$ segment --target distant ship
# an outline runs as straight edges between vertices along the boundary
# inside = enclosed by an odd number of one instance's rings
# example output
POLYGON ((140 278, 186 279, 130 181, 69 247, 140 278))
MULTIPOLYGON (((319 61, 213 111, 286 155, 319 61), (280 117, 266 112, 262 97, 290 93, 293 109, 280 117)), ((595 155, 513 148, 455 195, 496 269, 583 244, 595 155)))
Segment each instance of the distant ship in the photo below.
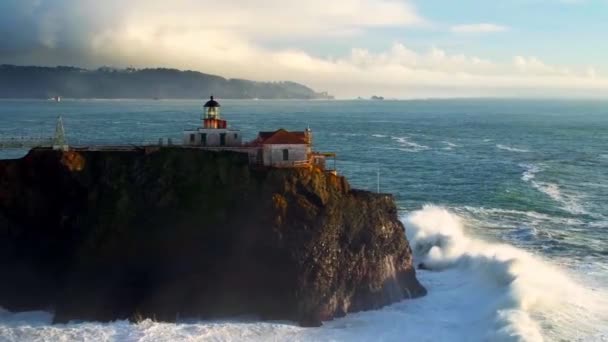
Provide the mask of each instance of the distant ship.
POLYGON ((61 102, 61 96, 55 96, 50 98, 47 100, 57 102, 61 102))
POLYGON ((382 96, 377 96, 375 95, 371 97, 371 100, 384 100, 384 97, 382 96))

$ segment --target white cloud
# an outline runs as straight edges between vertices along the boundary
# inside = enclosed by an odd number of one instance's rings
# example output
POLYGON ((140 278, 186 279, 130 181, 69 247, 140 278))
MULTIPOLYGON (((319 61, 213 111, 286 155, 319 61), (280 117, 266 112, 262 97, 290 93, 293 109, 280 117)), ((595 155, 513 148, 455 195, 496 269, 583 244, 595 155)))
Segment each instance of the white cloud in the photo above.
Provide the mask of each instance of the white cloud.
POLYGON ((465 24, 453 26, 450 29, 451 32, 456 33, 468 34, 481 33, 489 33, 504 32, 509 30, 509 28, 505 26, 489 23, 479 23, 475 24, 465 24))
MULTIPOLYGON (((359 29, 390 26, 412 26, 424 24, 424 19, 419 16, 414 7, 406 1, 390 0, 309 0, 305 1, 285 0, 241 0, 237 1, 183 0, 174 1, 168 6, 165 0, 131 0, 124 10, 123 19, 119 26, 134 26, 140 28, 152 28, 161 33, 167 33, 171 31, 227 31, 243 36, 254 38, 311 36, 340 35, 355 32, 359 29)), ((107 0, 112 3, 119 0, 107 0)))
MULTIPOLYGON (((51 10, 30 11, 30 17, 19 17, 19 23, 33 27, 44 53, 37 55, 38 47, 19 57, 19 63, 66 64, 65 56, 72 56, 81 64, 147 67, 156 66, 198 70, 225 76, 261 80, 291 80, 304 83, 318 90, 327 90, 341 97, 366 96, 373 93, 392 97, 570 95, 600 96, 608 90, 608 79, 589 66, 578 70, 551 65, 534 56, 503 56, 507 62, 449 52, 436 46, 427 50, 414 49, 400 42, 395 43, 384 51, 372 51, 350 37, 355 47, 346 55, 319 57, 298 47, 301 40, 322 40, 328 43, 373 27, 420 26, 426 22, 406 0, 312 0, 308 1, 282 0, 247 0, 218 2, 187 0, 176 0, 168 4, 160 0, 134 0, 125 5, 116 0, 90 5, 72 0, 56 0, 55 4, 62 2, 51 10), (270 48, 272 39, 282 40, 281 48, 270 48)), ((31 6, 44 0, 23 0, 31 6)), ((482 31, 496 31, 496 27, 482 26, 482 31)), ((460 28, 461 32, 474 32, 472 28, 460 28)), ((28 51, 21 45, 19 51, 28 51)))

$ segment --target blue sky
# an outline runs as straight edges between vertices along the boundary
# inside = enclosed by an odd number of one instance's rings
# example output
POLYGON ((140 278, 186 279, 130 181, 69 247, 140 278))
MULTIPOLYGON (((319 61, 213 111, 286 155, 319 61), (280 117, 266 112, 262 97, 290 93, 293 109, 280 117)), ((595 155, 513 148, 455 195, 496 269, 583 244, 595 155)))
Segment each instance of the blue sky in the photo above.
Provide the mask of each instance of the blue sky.
MULTIPOLYGON (((608 55, 608 44, 603 44, 608 30, 608 1, 599 0, 577 1, 541 0, 475 1, 470 0, 450 1, 426 0, 416 2, 422 14, 427 12, 431 20, 447 26, 468 23, 488 22, 506 26, 509 30, 500 34, 471 37, 456 37, 452 34, 438 33, 432 38, 442 45, 451 43, 458 44, 457 48, 468 51, 468 53, 496 58, 516 54, 532 55, 540 57, 548 62, 571 65, 593 64, 599 67, 605 66, 608 55)), ((424 42, 424 33, 420 32, 419 38, 424 42)))
POLYGON ((520 0, 498 1, 463 0, 456 1, 436 0, 420 0, 413 2, 421 16, 428 20, 428 24, 420 27, 387 27, 370 29, 362 36, 353 41, 349 40, 338 42, 312 40, 304 43, 307 48, 321 55, 326 54, 336 55, 346 53, 352 48, 352 44, 359 44, 375 51, 381 51, 395 41, 406 42, 408 46, 419 49, 427 49, 433 46, 438 46, 453 52, 481 56, 495 60, 509 59, 514 55, 533 55, 552 63, 569 66, 591 65, 608 71, 608 1, 594 0, 562 0, 520 0), (506 31, 497 33, 460 34, 449 31, 452 26, 478 23, 490 23, 506 27, 506 31))
POLYGON ((9 38, 0 40, 0 63, 55 65, 101 66, 160 66, 193 69, 225 76, 265 80, 295 80, 344 97, 380 93, 395 97, 516 96, 567 96, 604 97, 608 90, 608 0, 511 0, 507 1, 453 0, 235 0, 216 1, 204 0, 132 0, 128 2, 117 0, 96 1, 84 0, 3 0, 0 4, 0 36, 9 38))

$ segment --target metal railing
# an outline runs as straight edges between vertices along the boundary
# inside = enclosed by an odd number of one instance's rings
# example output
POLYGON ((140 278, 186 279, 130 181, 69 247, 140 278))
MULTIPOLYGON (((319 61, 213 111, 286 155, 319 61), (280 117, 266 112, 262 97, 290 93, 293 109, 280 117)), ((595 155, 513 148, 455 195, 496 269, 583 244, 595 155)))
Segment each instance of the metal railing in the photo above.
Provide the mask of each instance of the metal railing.
POLYGON ((19 149, 32 148, 44 146, 53 146, 53 138, 23 137, 0 137, 0 149, 19 149))

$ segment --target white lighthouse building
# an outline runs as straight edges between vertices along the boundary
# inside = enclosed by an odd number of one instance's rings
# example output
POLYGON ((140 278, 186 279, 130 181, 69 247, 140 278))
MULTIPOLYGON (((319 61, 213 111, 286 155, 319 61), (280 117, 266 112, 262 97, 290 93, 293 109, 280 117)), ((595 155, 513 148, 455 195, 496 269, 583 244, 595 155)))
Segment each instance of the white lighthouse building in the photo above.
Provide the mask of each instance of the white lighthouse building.
POLYGON ((313 142, 312 130, 308 128, 303 131, 288 131, 284 129, 279 129, 275 131, 259 132, 257 139, 243 143, 241 132, 235 129, 228 129, 227 121, 220 118, 220 104, 211 96, 210 100, 205 103, 202 118, 202 127, 184 130, 182 146, 206 150, 239 152, 248 154, 250 164, 260 167, 295 168, 315 167, 324 171, 335 173, 335 154, 315 152, 312 148, 313 142), (334 159, 334 170, 326 169, 326 161, 328 157, 334 159))
POLYGON ((203 127, 199 127, 193 130, 185 130, 183 133, 183 145, 187 146, 210 147, 237 147, 242 146, 242 136, 240 130, 230 129, 227 126, 227 121, 220 118, 220 104, 211 96, 209 101, 205 102, 203 114, 201 119, 203 127))

